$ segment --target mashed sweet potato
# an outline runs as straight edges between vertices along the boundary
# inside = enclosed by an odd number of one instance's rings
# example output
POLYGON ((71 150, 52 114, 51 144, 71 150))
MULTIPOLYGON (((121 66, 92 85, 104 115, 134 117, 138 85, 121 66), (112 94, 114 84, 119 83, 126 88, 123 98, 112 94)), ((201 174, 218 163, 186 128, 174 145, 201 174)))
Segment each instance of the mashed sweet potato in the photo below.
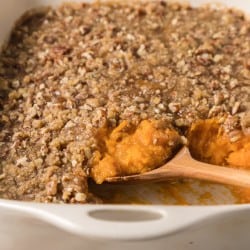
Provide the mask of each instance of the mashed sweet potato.
MULTIPOLYGON (((194 158, 203 161, 214 164, 221 165, 227 165, 233 167, 250 170, 250 135, 243 134, 243 131, 234 131, 233 137, 230 137, 230 133, 226 133, 221 125, 217 119, 209 119, 195 122, 191 127, 188 134, 189 146, 190 151, 194 158)), ((230 188, 238 199, 238 203, 250 203, 250 189, 234 187, 230 187, 230 188)))
POLYGON ((178 132, 169 127, 164 122, 153 120, 143 120, 137 127, 130 124, 126 121, 124 121, 116 128, 110 132, 106 129, 100 130, 98 135, 100 143, 100 150, 95 153, 91 175, 96 183, 101 183, 108 177, 136 174, 146 172, 158 167, 170 158, 171 158, 178 148, 180 148, 181 142, 181 138, 178 132))
POLYGON ((219 123, 218 119, 214 118, 214 119, 201 120, 196 122, 192 125, 188 134, 189 147, 190 151, 194 158, 203 161, 218 165, 229 165, 233 167, 245 168, 250 170, 250 136, 244 134, 241 130, 233 131, 234 134, 226 133, 223 128, 219 123))

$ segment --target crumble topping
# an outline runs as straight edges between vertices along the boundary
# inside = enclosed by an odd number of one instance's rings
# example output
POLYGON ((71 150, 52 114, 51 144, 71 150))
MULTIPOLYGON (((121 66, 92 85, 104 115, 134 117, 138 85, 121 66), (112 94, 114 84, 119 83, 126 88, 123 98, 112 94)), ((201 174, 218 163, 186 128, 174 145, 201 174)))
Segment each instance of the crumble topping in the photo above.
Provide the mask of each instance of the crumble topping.
POLYGON ((47 8, 28 13, 20 20, 12 32, 10 40, 4 47, 0 56, 0 194, 2 198, 48 202, 83 203, 100 201, 88 191, 87 179, 89 175, 93 155, 98 149, 98 143, 95 136, 99 128, 106 126, 114 128, 126 120, 137 126, 142 120, 149 119, 160 120, 173 125, 183 136, 194 120, 220 116, 226 131, 232 135, 232 140, 237 140, 237 133, 239 129, 249 134, 250 92, 250 23, 241 12, 229 9, 214 9, 210 7, 193 8, 187 5, 159 1, 153 2, 123 4, 119 3, 67 4, 55 9, 47 8))

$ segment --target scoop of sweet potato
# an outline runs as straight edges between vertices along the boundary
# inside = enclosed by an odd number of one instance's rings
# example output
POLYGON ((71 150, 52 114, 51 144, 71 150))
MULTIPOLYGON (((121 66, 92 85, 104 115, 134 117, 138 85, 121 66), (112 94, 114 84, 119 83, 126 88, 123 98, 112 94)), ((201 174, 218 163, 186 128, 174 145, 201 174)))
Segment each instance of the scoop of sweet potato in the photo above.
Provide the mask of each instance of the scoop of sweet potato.
POLYGON ((242 131, 235 131, 233 137, 226 133, 216 118, 213 119, 201 120, 194 123, 191 127, 188 134, 189 147, 190 151, 194 158, 207 162, 218 165, 230 165, 230 166, 248 169, 250 170, 250 136, 245 135, 242 131))
MULTIPOLYGON (((232 167, 240 168, 250 170, 250 136, 245 134, 241 131, 234 131, 234 134, 230 136, 224 130, 217 119, 209 119, 207 120, 202 120, 194 123, 191 127, 188 134, 189 145, 190 151, 194 158, 203 161, 214 164, 221 165, 228 165, 232 167)), ((235 195, 239 203, 250 203, 250 189, 245 188, 233 187, 229 187, 235 195)))
POLYGON ((103 142, 102 145, 101 150, 95 153, 91 175, 96 183, 101 183, 108 177, 136 174, 148 171, 158 167, 171 157, 176 150, 181 144, 181 138, 177 132, 167 126, 162 122, 154 120, 144 120, 136 127, 131 125, 126 121, 123 122, 110 133, 103 131, 99 134, 99 140, 103 142))

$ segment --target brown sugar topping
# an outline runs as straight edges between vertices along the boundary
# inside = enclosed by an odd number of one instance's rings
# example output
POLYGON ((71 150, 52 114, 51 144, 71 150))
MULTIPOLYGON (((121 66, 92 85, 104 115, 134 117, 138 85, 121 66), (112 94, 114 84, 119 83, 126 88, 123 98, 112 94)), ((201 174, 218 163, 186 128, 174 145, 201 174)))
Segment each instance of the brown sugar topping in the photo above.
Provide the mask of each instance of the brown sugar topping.
POLYGON ((210 7, 191 8, 190 6, 163 2, 147 2, 130 4, 108 3, 78 4, 65 4, 56 9, 49 8, 26 14, 13 30, 9 42, 4 47, 0 56, 0 165, 0 197, 10 199, 76 203, 99 202, 99 200, 89 193, 87 181, 93 156, 98 146, 95 135, 99 128, 106 126, 114 128, 126 120, 135 125, 146 119, 160 120, 173 125, 183 136, 194 120, 219 116, 226 131, 236 140, 238 129, 249 134, 250 92, 250 24, 242 13, 229 9, 214 9, 210 7))

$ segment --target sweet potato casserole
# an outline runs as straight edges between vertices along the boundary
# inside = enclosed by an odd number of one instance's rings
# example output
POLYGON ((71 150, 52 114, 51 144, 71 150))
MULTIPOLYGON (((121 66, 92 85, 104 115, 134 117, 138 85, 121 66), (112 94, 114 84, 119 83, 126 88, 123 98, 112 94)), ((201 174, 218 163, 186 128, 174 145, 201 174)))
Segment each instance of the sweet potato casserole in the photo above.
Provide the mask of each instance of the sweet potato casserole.
MULTIPOLYGON (((9 40, 4 46, 0 55, 0 192, 1 198, 21 200, 32 200, 41 202, 90 203, 101 202, 99 198, 89 191, 88 179, 92 178, 98 183, 102 183, 109 176, 139 173, 158 167, 174 155, 184 143, 188 145, 194 157, 200 160, 212 163, 250 169, 250 23, 242 12, 230 9, 207 7, 193 8, 188 5, 158 1, 141 3, 99 3, 65 4, 57 8, 43 8, 26 13, 17 23, 12 32, 9 40)), ((235 192, 241 194, 239 202, 248 202, 247 195, 249 190, 236 189, 235 192)))

